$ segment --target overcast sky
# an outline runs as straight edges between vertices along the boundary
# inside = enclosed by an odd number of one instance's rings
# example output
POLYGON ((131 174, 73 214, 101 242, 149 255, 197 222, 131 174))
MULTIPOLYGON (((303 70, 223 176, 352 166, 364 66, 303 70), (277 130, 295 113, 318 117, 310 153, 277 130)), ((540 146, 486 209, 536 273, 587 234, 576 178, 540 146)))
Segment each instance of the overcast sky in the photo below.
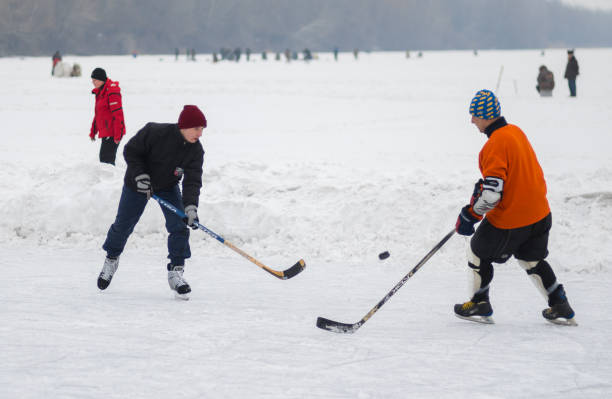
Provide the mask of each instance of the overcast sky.
POLYGON ((561 0, 562 2, 567 4, 581 6, 594 9, 612 10, 612 0, 561 0))

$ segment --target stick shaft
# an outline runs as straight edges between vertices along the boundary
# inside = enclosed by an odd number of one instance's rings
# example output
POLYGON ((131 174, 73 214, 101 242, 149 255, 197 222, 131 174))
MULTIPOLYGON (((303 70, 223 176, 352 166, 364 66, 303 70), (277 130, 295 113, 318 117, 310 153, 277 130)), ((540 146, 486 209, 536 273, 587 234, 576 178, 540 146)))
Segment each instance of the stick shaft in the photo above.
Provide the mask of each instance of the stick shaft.
MULTIPOLYGON (((275 270, 265 265, 236 246, 224 238, 198 222, 194 222, 196 226, 200 229, 226 246, 274 276, 283 279, 287 278, 284 273, 285 272, 275 270)), ((186 217, 185 213, 167 201, 155 195, 151 196, 163 206, 169 209, 182 218, 186 217)))
POLYGON ((455 232, 454 228, 437 244, 423 258, 419 263, 392 288, 383 299, 378 302, 361 320, 356 323, 352 324, 341 323, 320 317, 317 320, 317 327, 327 330, 340 333, 353 333, 358 329, 380 309, 422 266, 448 241, 455 232))
POLYGON ((454 228, 427 254, 422 258, 416 266, 395 285, 379 303, 366 314, 362 320, 364 322, 366 321, 396 293, 406 282, 409 279, 431 258, 451 237, 455 232, 454 228))

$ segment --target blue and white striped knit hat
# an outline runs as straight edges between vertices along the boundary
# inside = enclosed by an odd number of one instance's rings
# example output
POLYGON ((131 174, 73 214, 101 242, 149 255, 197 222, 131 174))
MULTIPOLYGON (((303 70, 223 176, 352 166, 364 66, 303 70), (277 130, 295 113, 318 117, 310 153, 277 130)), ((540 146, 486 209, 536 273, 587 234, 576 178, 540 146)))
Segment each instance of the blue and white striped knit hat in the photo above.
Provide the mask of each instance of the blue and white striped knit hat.
POLYGON ((469 113, 474 116, 482 119, 489 120, 499 117, 501 114, 501 107, 499 101, 492 91, 484 89, 477 92, 470 104, 469 113))

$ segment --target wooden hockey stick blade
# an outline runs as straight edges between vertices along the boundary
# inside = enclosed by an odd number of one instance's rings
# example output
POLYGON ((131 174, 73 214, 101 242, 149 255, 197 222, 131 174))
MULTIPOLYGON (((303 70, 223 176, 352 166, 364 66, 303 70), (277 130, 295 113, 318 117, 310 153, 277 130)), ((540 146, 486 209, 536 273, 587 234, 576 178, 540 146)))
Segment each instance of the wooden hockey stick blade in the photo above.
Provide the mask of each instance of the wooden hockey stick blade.
POLYGON ((284 280, 289 279, 295 276, 303 271, 306 265, 304 260, 300 259, 299 261, 289 268, 282 272, 282 277, 278 277, 284 280))
POLYGON ((348 333, 350 334, 355 332, 363 323, 357 322, 359 323, 352 324, 342 323, 327 319, 322 317, 318 317, 316 325, 319 328, 329 331, 339 333, 348 333))
POLYGON ((280 279, 285 280, 293 277, 301 272, 305 267, 305 262, 302 258, 295 264, 289 268, 283 271, 273 269, 267 266, 251 256, 245 252, 238 248, 230 242, 226 240, 220 240, 222 243, 239 254, 264 270, 270 274, 280 279))
POLYGON ((266 271, 279 279, 286 280, 291 278, 302 272, 306 265, 304 260, 300 259, 298 262, 289 268, 283 271, 278 271, 270 268, 264 265, 257 261, 253 262, 266 271))

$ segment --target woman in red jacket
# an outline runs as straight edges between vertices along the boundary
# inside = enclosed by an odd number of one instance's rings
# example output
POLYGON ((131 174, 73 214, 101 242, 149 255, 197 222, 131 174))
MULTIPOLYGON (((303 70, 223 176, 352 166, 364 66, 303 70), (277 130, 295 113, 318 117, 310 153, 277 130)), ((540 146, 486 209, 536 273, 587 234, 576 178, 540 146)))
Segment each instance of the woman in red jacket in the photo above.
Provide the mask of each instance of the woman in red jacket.
POLYGON ((96 96, 95 113, 89 136, 92 141, 95 141, 96 132, 102 141, 99 156, 100 162, 114 165, 118 146, 121 139, 125 134, 125 127, 120 88, 118 82, 113 81, 107 77, 105 70, 101 68, 97 68, 92 71, 91 77, 94 88, 91 92, 96 96))

